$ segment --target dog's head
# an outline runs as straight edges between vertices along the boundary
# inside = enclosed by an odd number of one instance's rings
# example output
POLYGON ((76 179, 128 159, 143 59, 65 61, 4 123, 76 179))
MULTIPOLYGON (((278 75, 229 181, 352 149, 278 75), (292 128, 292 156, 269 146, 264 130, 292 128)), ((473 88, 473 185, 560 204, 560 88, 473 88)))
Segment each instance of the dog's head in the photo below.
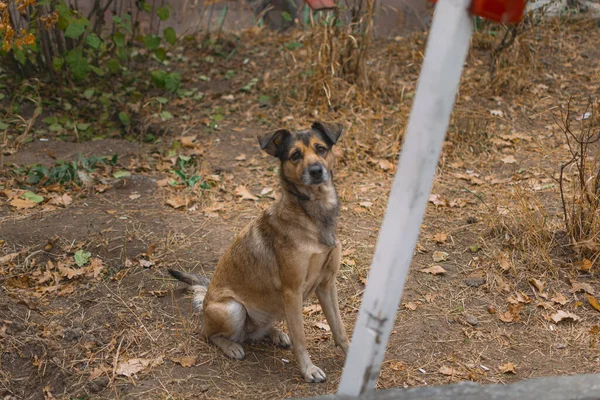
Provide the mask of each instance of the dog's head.
POLYGON ((271 155, 280 159, 283 176, 297 185, 303 185, 307 186, 318 185, 329 181, 334 161, 332 150, 342 132, 342 125, 314 122, 309 130, 296 132, 293 133, 285 129, 259 136, 258 138, 261 149, 271 155))

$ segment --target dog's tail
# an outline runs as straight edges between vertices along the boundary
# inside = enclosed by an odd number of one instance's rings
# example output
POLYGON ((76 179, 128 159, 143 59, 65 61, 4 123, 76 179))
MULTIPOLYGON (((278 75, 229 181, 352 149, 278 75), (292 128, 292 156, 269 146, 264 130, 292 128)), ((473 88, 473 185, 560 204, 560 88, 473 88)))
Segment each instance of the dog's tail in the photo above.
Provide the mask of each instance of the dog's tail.
POLYGON ((172 277, 183 282, 190 286, 194 293, 193 300, 193 306, 199 309, 202 309, 203 302, 208 288, 209 283, 209 279, 200 275, 183 272, 174 270, 169 268, 168 271, 172 277))

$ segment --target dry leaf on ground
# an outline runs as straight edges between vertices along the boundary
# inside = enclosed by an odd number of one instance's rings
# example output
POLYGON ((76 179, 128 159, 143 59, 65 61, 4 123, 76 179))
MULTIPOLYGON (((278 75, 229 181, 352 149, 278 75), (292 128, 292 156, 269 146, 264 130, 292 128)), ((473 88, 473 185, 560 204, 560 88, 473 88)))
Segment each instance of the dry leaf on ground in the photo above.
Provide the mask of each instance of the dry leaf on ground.
POLYGON ((561 293, 557 293, 550 299, 554 302, 558 304, 563 305, 567 304, 569 300, 561 293))
POLYGON ((359 206, 369 209, 373 204, 373 203, 369 201, 365 201, 363 202, 358 202, 359 206))
POLYGON ((166 204, 167 204, 176 209, 180 208, 186 205, 187 203, 187 199, 182 196, 172 196, 166 200, 166 204))
POLYGON ((196 145, 194 142, 195 138, 196 140, 196 135, 192 135, 194 136, 182 136, 180 142, 181 140, 181 144, 183 147, 192 148, 196 146, 196 145))
POLYGON ((115 371, 117 375, 120 375, 129 377, 134 375, 149 367, 150 368, 163 364, 163 357, 158 358, 153 360, 149 359, 139 358, 131 359, 127 361, 119 363, 115 371))
POLYGON ((246 159, 246 154, 242 153, 236 157, 235 158, 236 161, 245 161, 246 159))
POLYGON ((250 200, 254 201, 258 200, 258 198, 248 191, 248 190, 245 186, 241 185, 235 189, 234 194, 237 196, 242 198, 239 200, 250 200))
POLYGON ((502 162, 506 164, 510 164, 517 163, 517 162, 516 158, 512 155, 509 155, 501 159, 502 162))
POLYGON ((587 299, 589 303, 595 310, 600 311, 600 305, 595 297, 587 294, 584 294, 585 298, 587 299))
POLYGON ((529 281, 540 293, 543 292, 545 287, 546 283, 538 279, 534 278, 533 278, 529 281))
POLYGON ((560 310, 556 312, 557 313, 551 315, 550 318, 556 323, 558 323, 564 320, 569 319, 573 320, 575 322, 579 321, 580 317, 570 312, 562 311, 564 310, 560 310))
POLYGON ((589 272, 592 268, 592 263, 590 259, 585 258, 582 260, 578 261, 573 264, 576 269, 583 272, 589 272))
POLYGON ((20 254, 17 252, 13 253, 11 253, 7 255, 0 257, 0 265, 6 264, 8 263, 18 256, 20 254))
POLYGON ((505 256, 507 255, 502 254, 499 258, 498 260, 500 268, 505 272, 509 270, 513 267, 512 262, 505 256))
POLYGON ((433 236, 433 239, 436 243, 441 244, 445 243, 448 239, 448 234, 444 233, 438 233, 433 236))
POLYGON ((310 316, 316 313, 318 313, 322 311, 321 306, 318 304, 312 304, 314 305, 305 306, 303 309, 303 314, 310 316))
POLYGON ((432 256, 434 262, 440 262, 445 261, 448 259, 449 255, 448 253, 441 251, 435 251, 432 256))
POLYGON ((312 325, 315 327, 328 332, 330 331, 330 327, 327 323, 321 322, 316 322, 312 325))
POLYGON ((386 160, 382 160, 384 159, 378 161, 378 165, 383 171, 393 170, 394 166, 394 164, 386 160))
POLYGON ((407 310, 415 311, 417 308, 419 304, 414 302, 409 302, 404 304, 403 303, 404 308, 409 309, 407 310))
POLYGON ((578 292, 583 291, 591 295, 595 295, 595 291, 591 285, 587 283, 577 282, 571 282, 572 287, 570 290, 571 293, 575 293, 578 292))
POLYGON ((439 369, 439 373, 446 376, 459 376, 462 374, 455 369, 455 368, 444 366, 443 366, 439 369))
POLYGON ((128 199, 135 200, 141 197, 141 194, 132 194, 128 196, 130 198, 128 199))
POLYGON ((179 364, 183 367, 191 367, 195 365, 196 363, 197 358, 194 356, 183 356, 181 357, 171 358, 171 361, 175 363, 179 364))
POLYGON ((512 374, 516 374, 515 369, 515 365, 511 362, 507 363, 506 363, 500 366, 499 367, 500 372, 504 374, 508 374, 508 373, 512 374))
POLYGON ((428 201, 436 206, 447 206, 447 201, 441 198, 439 195, 435 194, 431 194, 429 197, 428 201))
POLYGON ((28 209, 34 207, 40 203, 37 203, 28 199, 16 198, 12 199, 9 204, 19 210, 24 209, 28 209))
POLYGON ((445 274, 447 271, 442 267, 438 265, 435 265, 428 268, 421 269, 420 272, 427 273, 434 275, 445 274))
POLYGON ((65 193, 61 196, 59 196, 55 194, 52 197, 49 201, 49 204, 65 207, 66 207, 72 203, 72 197, 68 195, 70 194, 65 193))

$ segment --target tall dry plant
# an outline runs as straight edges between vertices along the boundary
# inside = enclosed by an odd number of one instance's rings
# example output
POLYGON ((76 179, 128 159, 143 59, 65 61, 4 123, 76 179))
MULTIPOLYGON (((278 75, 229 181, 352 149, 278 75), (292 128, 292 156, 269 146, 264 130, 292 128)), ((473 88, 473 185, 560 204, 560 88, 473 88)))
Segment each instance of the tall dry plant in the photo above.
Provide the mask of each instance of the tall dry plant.
POLYGON ((565 227, 574 248, 581 256, 589 258, 594 262, 600 258, 600 106, 600 102, 589 101, 583 112, 574 116, 570 100, 567 105, 566 111, 561 113, 561 120, 557 122, 564 134, 571 158, 561 166, 559 178, 559 182, 565 227), (579 121, 579 127, 573 126, 575 121, 579 121))
POLYGON ((305 25, 305 29, 301 39, 307 51, 306 63, 303 74, 306 78, 304 84, 304 92, 299 96, 295 96, 297 100, 304 100, 311 106, 319 106, 325 101, 329 107, 333 108, 343 102, 344 98, 353 97, 356 92, 368 90, 370 85, 366 62, 373 31, 373 22, 376 0, 348 0, 345 7, 340 8, 324 13, 310 13, 305 25))

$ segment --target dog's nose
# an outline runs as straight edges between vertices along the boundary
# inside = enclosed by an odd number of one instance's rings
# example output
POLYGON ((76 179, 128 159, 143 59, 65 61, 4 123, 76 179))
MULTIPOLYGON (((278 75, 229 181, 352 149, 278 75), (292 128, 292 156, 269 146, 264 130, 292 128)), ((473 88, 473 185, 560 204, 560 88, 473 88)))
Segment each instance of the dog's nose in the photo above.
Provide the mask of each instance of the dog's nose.
POLYGON ((320 165, 315 165, 310 167, 309 172, 310 176, 315 179, 319 179, 323 177, 323 167, 320 165))

